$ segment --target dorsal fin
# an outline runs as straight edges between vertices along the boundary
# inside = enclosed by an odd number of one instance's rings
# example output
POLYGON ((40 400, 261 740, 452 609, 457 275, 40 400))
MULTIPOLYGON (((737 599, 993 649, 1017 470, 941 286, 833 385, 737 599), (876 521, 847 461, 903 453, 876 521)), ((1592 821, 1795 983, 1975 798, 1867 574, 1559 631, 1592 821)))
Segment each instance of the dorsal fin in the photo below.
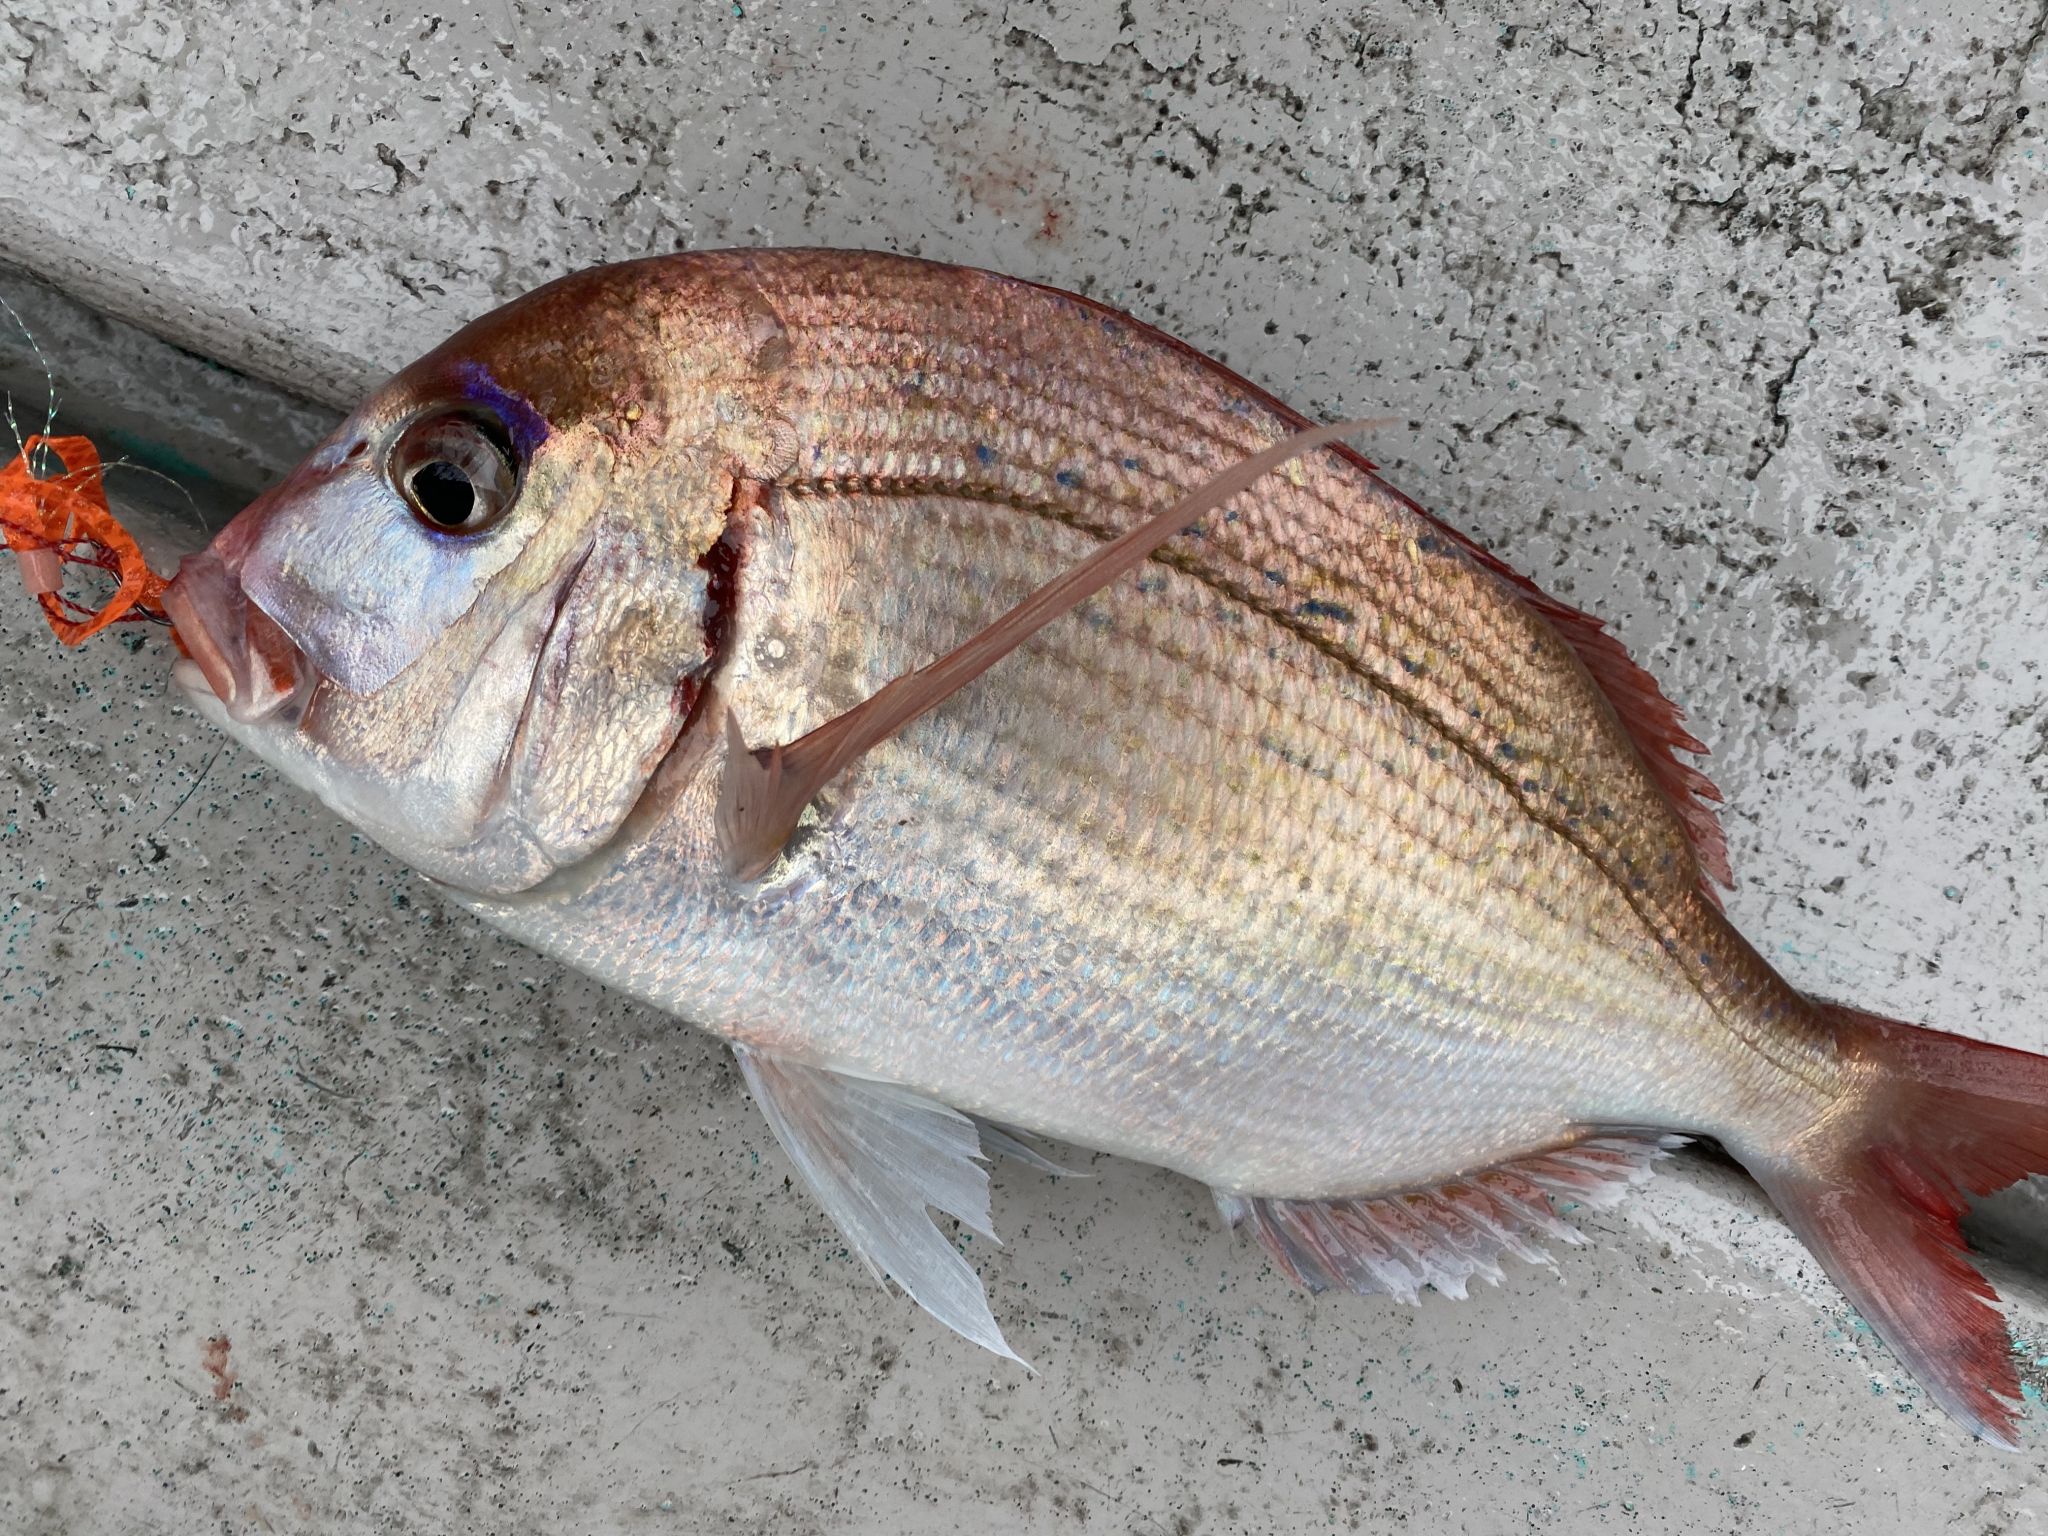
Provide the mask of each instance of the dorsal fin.
POLYGON ((1686 1139, 1675 1135, 1617 1133, 1503 1164, 1423 1190, 1371 1198, 1307 1201, 1215 1193, 1220 1212, 1231 1228, 1247 1227, 1288 1277, 1312 1292, 1335 1288, 1417 1302, 1423 1285, 1462 1299, 1473 1276, 1498 1284, 1502 1277, 1499 1256, 1507 1253, 1531 1262, 1550 1263, 1537 1237, 1577 1245, 1585 1240, 1552 1212, 1551 1197, 1599 1207, 1614 1203, 1627 1188, 1649 1177, 1651 1164, 1686 1139))
MULTIPOLYGON (((1386 482, 1368 457, 1340 443, 1331 450, 1370 476, 1377 487, 1434 528, 1458 550, 1501 580, 1549 622, 1575 653, 1610 706, 1681 827, 1703 874, 1701 892, 1719 904, 1712 885, 1733 886, 1726 839, 1714 807, 1724 798, 1704 772, 1674 754, 1705 755, 1707 747, 1685 728, 1683 711, 1662 693, 1655 679, 1634 661, 1601 619, 1548 594, 1526 576, 1386 482)), ((1298 430, 1311 425, 1308 418, 1184 342, 1096 300, 1042 284, 1030 284, 1097 315, 1110 318, 1153 343, 1168 348, 1229 383, 1233 391, 1273 413, 1282 425, 1298 430)))

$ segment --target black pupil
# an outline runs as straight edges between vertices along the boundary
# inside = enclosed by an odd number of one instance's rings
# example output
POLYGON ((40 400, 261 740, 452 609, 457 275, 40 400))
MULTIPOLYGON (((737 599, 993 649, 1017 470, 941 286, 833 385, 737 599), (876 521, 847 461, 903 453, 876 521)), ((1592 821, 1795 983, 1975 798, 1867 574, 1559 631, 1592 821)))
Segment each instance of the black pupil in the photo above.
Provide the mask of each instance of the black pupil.
POLYGON ((453 528, 462 526, 471 516, 476 500, 475 491, 468 473, 458 465, 444 460, 436 460, 423 465, 415 472, 411 483, 414 496, 421 511, 437 525, 453 528))

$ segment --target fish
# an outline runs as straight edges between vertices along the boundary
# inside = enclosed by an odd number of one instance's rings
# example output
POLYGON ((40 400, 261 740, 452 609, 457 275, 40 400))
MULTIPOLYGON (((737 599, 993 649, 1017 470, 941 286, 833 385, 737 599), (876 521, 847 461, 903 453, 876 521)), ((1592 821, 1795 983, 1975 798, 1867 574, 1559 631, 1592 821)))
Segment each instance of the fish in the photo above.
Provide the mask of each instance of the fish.
POLYGON ((1614 636, 1388 485, 1362 453, 1196 350, 1094 300, 989 272, 878 253, 795 249, 686 252, 567 275, 473 322, 377 388, 300 466, 183 562, 161 598, 185 651, 175 675, 200 712, 487 923, 724 1042, 794 1168, 867 1265, 964 1338, 1014 1359, 980 1281, 938 1218, 992 1238, 987 1162, 1002 1154, 1051 1168, 1034 1137, 1166 1167, 1210 1188, 1222 1218, 1299 1285, 1417 1301, 1578 1240, 1563 1208, 1618 1200, 1686 1139, 1715 1141, 1738 1161, 1931 1398, 1983 1440, 2017 1448, 2020 1391, 1995 1293, 1969 1261, 1959 1222, 1968 1200, 2048 1168, 2048 1059, 1804 996, 1730 925, 1717 894, 1732 878, 1700 740, 1614 636))

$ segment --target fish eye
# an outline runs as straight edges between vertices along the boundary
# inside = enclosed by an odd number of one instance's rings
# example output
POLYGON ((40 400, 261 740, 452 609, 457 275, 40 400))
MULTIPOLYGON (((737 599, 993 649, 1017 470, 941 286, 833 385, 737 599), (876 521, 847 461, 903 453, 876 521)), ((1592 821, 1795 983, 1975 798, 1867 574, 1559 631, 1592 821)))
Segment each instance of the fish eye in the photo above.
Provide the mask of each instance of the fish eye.
POLYGON ((518 477, 513 448, 501 424, 475 411, 442 413, 420 418, 404 428, 392 450, 388 473, 420 523, 438 532, 467 535, 482 532, 496 522, 513 500, 518 477))

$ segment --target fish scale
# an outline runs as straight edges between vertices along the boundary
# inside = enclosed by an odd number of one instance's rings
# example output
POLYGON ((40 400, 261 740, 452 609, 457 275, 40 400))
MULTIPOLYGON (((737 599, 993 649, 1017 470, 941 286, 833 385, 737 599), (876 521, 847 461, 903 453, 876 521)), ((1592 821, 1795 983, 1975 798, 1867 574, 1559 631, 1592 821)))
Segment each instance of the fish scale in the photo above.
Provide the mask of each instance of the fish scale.
MULTIPOLYGON (((1448 728, 1461 714, 1475 717, 1502 741, 1517 735, 1517 721, 1503 700, 1520 683, 1523 704, 1544 703, 1573 665, 1555 641, 1529 677, 1520 660, 1525 647, 1543 645, 1529 616, 1514 603, 1496 600, 1491 610, 1468 599, 1460 588, 1481 588, 1487 580, 1442 557, 1446 569, 1427 573, 1447 580, 1418 580, 1418 561, 1371 559, 1376 546, 1407 551, 1414 541, 1381 506, 1382 537, 1374 538, 1369 524, 1347 555, 1353 570, 1318 566, 1283 538, 1249 552, 1232 551, 1232 526, 1213 531, 1199 556, 1177 549, 1169 561, 1226 577, 1241 605, 1252 606, 1254 587, 1271 570, 1314 582, 1329 598, 1372 599, 1369 609, 1393 630, 1368 670, 1381 688, 1420 695, 1431 707, 1434 723, 1464 750, 1495 752, 1499 743, 1478 743, 1448 728), (1447 675, 1437 687, 1412 682, 1401 658, 1433 650, 1447 675), (1487 622, 1500 626, 1502 637, 1487 633, 1487 622), (1219 572, 1219 556, 1237 556, 1219 572), (1420 607, 1420 623, 1408 616, 1420 607)), ((965 435, 932 426, 940 404, 900 416, 866 405, 867 396, 832 393, 814 418, 821 425, 842 409, 849 421, 885 423, 873 447, 858 441, 826 449, 832 477, 873 483, 909 464, 927 466, 938 458, 931 444, 965 435)), ((1075 456, 1063 450, 1032 457, 1047 433, 1031 431, 1028 409, 1022 425, 983 425, 965 417, 1002 462, 1025 465, 998 492, 1048 501, 1097 530, 1112 530, 1141 516, 1148 503, 1138 496, 1110 502, 1058 484, 1056 464, 1075 456)), ((1160 443, 1179 442, 1184 453, 1162 467, 1168 479, 1150 499, 1153 510, 1173 487, 1195 483, 1287 427, 1262 412, 1229 418, 1244 424, 1242 437, 1210 439, 1211 454, 1186 456, 1185 445, 1203 443, 1205 417, 1162 414, 1157 395, 1151 400, 1153 431, 1120 443, 1115 439, 1089 451, 1120 464, 1122 447, 1159 454, 1160 443)), ((1667 870, 1680 882, 1693 876, 1689 856, 1654 791, 1624 769, 1614 790, 1623 807, 1605 821, 1631 839, 1650 839, 1639 855, 1626 843, 1617 851, 1638 868, 1667 870)), ((1359 487, 1321 497, 1286 497, 1270 519, 1282 529, 1324 529, 1334 517, 1355 529, 1359 487)), ((1046 412, 1072 409, 1063 400, 1100 394, 1101 381, 1027 375, 1020 360, 1011 387, 1046 412)), ((1538 738, 1515 749, 1524 778, 1534 773, 1568 784, 1565 768, 1538 738)), ((887 377, 875 377, 868 388, 886 401, 901 392, 887 377)), ((895 338, 885 350, 917 357, 908 338, 895 338)), ((1528 728, 1540 733, 1547 722, 1532 710, 1528 728)), ((1361 626, 1353 626, 1353 645, 1373 639, 1361 626)), ((799 409, 799 424, 812 427, 813 418, 799 409)), ((1571 719, 1569 708, 1549 711, 1571 719)))
MULTIPOLYGON (((1635 890, 1686 961, 1717 951, 1720 976, 1701 977, 1703 994, 1717 1000, 1733 985, 1779 996, 1777 1018, 1794 1040, 1747 1028, 1742 1005, 1723 1011, 1733 1029, 1782 1064, 1797 1058, 1825 1091, 1825 1048, 1800 1038, 1799 1011, 1735 936, 1697 914, 1697 868, 1667 808, 1562 643, 1525 609, 1446 551, 1440 561, 1390 563, 1385 551, 1411 552, 1430 534, 1376 484, 1341 484, 1320 496, 1291 496, 1277 488, 1241 500, 1253 505, 1205 541, 1201 557, 1173 550, 1169 563, 1213 568, 1212 550, 1229 553, 1230 531, 1269 533, 1273 542, 1238 554, 1234 592, 1281 563, 1317 574, 1337 593, 1392 621, 1419 608, 1425 618, 1404 633, 1435 635, 1443 656, 1462 664, 1415 690, 1430 707, 1426 719, 1464 750, 1483 760, 1489 748, 1447 728, 1458 717, 1476 718, 1504 742, 1517 738, 1510 779, 1596 810, 1584 838, 1635 890), (1589 742, 1597 749, 1597 780, 1585 771, 1589 742), (1698 944, 1675 937, 1685 929, 1706 930, 1698 944), (1326 537, 1333 525, 1350 539, 1326 537), (1502 700, 1520 699, 1517 715, 1502 700)), ((1103 329, 1085 312, 1071 329, 1076 344, 1057 349, 1060 371, 1049 375, 1024 355, 1002 352, 1010 335, 1043 336, 1048 296, 1026 289, 1011 301, 1038 307, 1034 325, 1009 325, 936 283, 895 310, 864 316, 862 290, 791 302, 792 334, 806 338, 819 357, 886 356, 890 370, 821 367, 835 386, 809 416, 800 402, 791 413, 823 436, 844 420, 860 430, 825 440, 824 458, 839 478, 873 482, 895 464, 932 458, 932 445, 969 435, 959 422, 993 445, 996 463, 1025 465, 1012 479, 1020 498, 1067 494, 1066 509, 1101 507, 1079 487, 1061 487, 1044 441, 1067 442, 1073 401, 1114 402, 1107 419, 1144 420, 1150 429, 1091 451, 1120 466, 1126 449, 1182 448, 1168 466, 1179 485, 1194 483, 1291 425, 1195 368, 1140 395, 1130 392, 1131 367, 1089 367, 1106 349, 1081 345, 1103 329), (981 372, 1011 390, 1009 421, 949 417, 935 391, 940 356, 983 358, 981 372), (918 411, 893 411, 884 403, 898 398, 911 375, 923 380, 918 411), (1188 398, 1207 408, 1175 413, 1160 404, 1188 398), (961 325, 961 339, 948 338, 948 321, 961 325), (844 393, 851 378, 866 392, 844 393), (1218 420, 1239 430, 1217 434, 1218 420)), ((1405 648, 1397 639, 1368 670, 1379 686, 1402 697, 1405 648)), ((1112 531, 1147 509, 1140 503, 1091 526, 1112 531)), ((792 347, 792 372, 802 378, 806 342, 792 347)), ((1118 355, 1130 327, 1115 326, 1109 355, 1118 355)), ((1352 644, 1372 638, 1352 625, 1352 644)))
MULTIPOLYGON (((850 451, 841 455, 847 479, 872 481, 880 475, 887 453, 863 455, 850 451)), ((1181 472, 1186 479, 1199 479, 1214 468, 1215 463, 1228 461, 1237 452, 1234 445, 1220 448, 1214 460, 1187 464, 1181 472)), ((1165 556, 1168 562, 1186 566, 1192 563, 1191 557, 1179 550, 1165 556)), ((1390 590, 1403 591, 1418 585, 1412 579, 1395 582, 1390 590)), ((1266 562, 1262 560, 1254 563, 1239 562, 1240 571, 1247 572, 1266 562)), ((1034 472, 1031 477, 1032 483, 1042 490, 1045 476, 1034 472)), ((1088 520, 1086 524, 1099 530, 1109 525, 1105 520, 1088 520)), ((1381 605, 1374 610, 1385 615, 1394 615, 1395 609, 1390 605, 1381 605)), ((1382 668, 1378 676, 1381 686, 1387 686, 1388 669, 1382 668)), ((990 432, 982 435, 1000 440, 1000 434, 990 432)), ((1570 662, 1564 662, 1561 670, 1569 671, 1570 662)), ((858 405, 852 407, 852 414, 859 416, 858 405)), ((1483 673, 1473 673, 1473 678, 1483 677, 1483 673)), ((1489 688, 1482 691, 1482 696, 1493 691, 1489 688)), ((1354 593, 1361 589, 1355 586, 1349 590, 1354 593)), ((892 441, 900 441, 900 433, 892 441)), ((1317 509, 1327 513, 1328 507, 1317 509)), ((1195 435, 1192 427, 1188 435, 1195 435)))
MULTIPOLYGON (((1273 846, 1273 838, 1241 824, 1246 812, 1279 806, 1303 824, 1299 858, 1305 863, 1326 864, 1357 856, 1346 851, 1371 824, 1359 825, 1359 797, 1353 784, 1332 818, 1347 825, 1324 825, 1324 815, 1294 797, 1242 794, 1221 776, 1209 782, 1191 775, 1189 782, 1207 790, 1199 807, 1190 811, 1226 845, 1233 840, 1264 850, 1273 846)), ((1065 718, 1072 691, 1087 687, 1097 675, 1110 682, 1127 674, 1127 665, 1117 661, 1106 674, 1089 671, 1089 657, 1051 637, 1041 649, 1047 661, 1046 676, 1055 693, 1042 700, 1019 700, 1028 711, 1054 719, 1065 718)), ((1151 719, 1167 716, 1199 725, 1204 742, 1215 743, 1218 713, 1204 713, 1199 706, 1175 709, 1183 700, 1173 693, 1153 693, 1151 719)), ((1116 764, 1061 753, 1042 764, 1050 784, 1116 773, 1116 764)), ((1156 640, 1137 648, 1174 668, 1189 665, 1187 651, 1161 648, 1156 640)), ((1143 627, 1157 631, 1169 602, 1163 600, 1144 609, 1143 627)), ((1154 834, 1173 823, 1163 818, 1140 819, 1140 828, 1154 834)), ((1320 712, 1327 707, 1327 695, 1310 693, 1299 702, 1320 712)), ((1314 729, 1327 739, 1329 730, 1303 715, 1291 723, 1314 729)), ((1424 840, 1434 842, 1428 820, 1409 829, 1424 840)), ((1450 857, 1468 857, 1473 849, 1439 851, 1450 857)), ((1172 756, 1179 740, 1162 745, 1162 753, 1172 756)), ((1055 743, 1037 748, 1042 755, 1058 751, 1055 743)), ((1300 923, 1290 923, 1287 933, 1302 933, 1300 923)), ((1260 725, 1262 748, 1269 745, 1264 725, 1260 725)), ((1255 703, 1270 702, 1258 695, 1250 696, 1255 703)), ((1214 768, 1212 762, 1195 766, 1214 768)))

